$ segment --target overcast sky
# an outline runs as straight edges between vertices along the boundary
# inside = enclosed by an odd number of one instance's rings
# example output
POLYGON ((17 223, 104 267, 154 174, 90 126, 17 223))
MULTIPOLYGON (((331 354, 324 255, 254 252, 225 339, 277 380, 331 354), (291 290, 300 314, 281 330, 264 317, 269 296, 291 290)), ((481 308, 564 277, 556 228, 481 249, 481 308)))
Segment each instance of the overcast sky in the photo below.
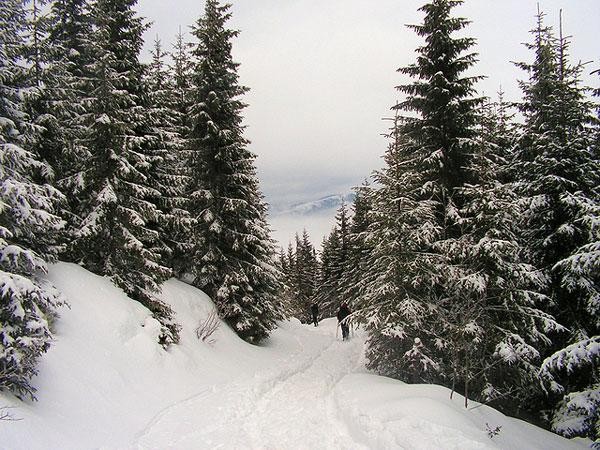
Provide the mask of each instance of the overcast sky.
MULTIPOLYGON (((414 49, 423 42, 404 24, 421 22, 422 14, 416 11, 425 1, 419 0, 233 0, 231 27, 242 31, 234 43, 234 57, 241 65, 239 72, 242 83, 252 89, 245 99, 249 106, 245 111, 246 135, 252 142, 250 149, 256 153, 262 189, 270 202, 277 203, 310 200, 326 194, 343 192, 358 184, 375 169, 381 167, 381 157, 387 145, 382 135, 388 125, 382 118, 390 116, 390 107, 401 98, 393 88, 404 81, 395 70, 414 61, 414 49)), ((521 43, 531 41, 528 31, 534 27, 537 2, 546 14, 546 23, 558 29, 558 11, 562 8, 564 33, 572 36, 571 56, 573 60, 593 61, 586 73, 599 68, 600 46, 598 36, 600 20, 600 0, 468 0, 455 12, 472 21, 465 34, 476 38, 480 62, 476 66, 475 73, 488 76, 480 85, 480 92, 493 96, 501 85, 509 100, 517 100, 520 95, 516 79, 526 76, 509 61, 531 61, 531 55, 521 43)), ((158 35, 168 50, 180 26, 185 33, 203 11, 204 2, 199 0, 139 0, 139 12, 154 24, 145 37, 149 44, 158 35)), ((586 77, 587 83, 598 82, 592 78, 586 77)))

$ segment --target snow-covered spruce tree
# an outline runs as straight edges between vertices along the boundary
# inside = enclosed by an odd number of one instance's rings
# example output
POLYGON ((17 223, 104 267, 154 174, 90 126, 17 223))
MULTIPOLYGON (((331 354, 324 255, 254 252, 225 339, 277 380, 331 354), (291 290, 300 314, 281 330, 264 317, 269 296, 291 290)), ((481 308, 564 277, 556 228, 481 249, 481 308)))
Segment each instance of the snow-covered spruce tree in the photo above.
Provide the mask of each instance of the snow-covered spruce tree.
POLYGON ((354 300, 360 298, 363 294, 365 283, 364 274, 367 272, 366 265, 370 258, 371 248, 367 240, 369 226, 371 222, 370 216, 372 207, 371 202, 373 189, 366 179, 362 185, 354 188, 355 196, 352 206, 353 213, 349 227, 348 240, 348 255, 346 269, 342 277, 340 293, 342 301, 349 303, 354 303, 354 300))
POLYGON ((92 9, 94 53, 90 71, 92 87, 88 109, 81 116, 82 124, 87 126, 87 133, 84 139, 90 154, 82 174, 83 188, 80 214, 82 221, 73 244, 76 260, 92 272, 108 276, 131 297, 148 307, 163 327, 159 341, 165 346, 178 340, 178 327, 173 321, 172 310, 154 295, 160 290, 160 284, 170 276, 171 272, 164 264, 161 257, 164 246, 155 225, 162 222, 161 212, 155 203, 162 194, 154 185, 156 165, 160 163, 152 146, 155 138, 149 125, 148 100, 142 83, 143 67, 138 60, 145 24, 134 13, 135 0, 98 0, 92 9))
MULTIPOLYGON (((24 0, 23 3, 26 10, 26 23, 24 27, 24 38, 21 55, 26 63, 27 70, 26 76, 32 86, 36 87, 36 95, 27 97, 25 109, 34 124, 39 125, 40 139, 38 139, 33 150, 44 159, 43 148, 51 140, 53 132, 51 125, 53 117, 49 111, 45 100, 46 92, 45 88, 48 78, 49 54, 45 50, 48 40, 50 21, 47 9, 48 0, 24 0)), ((49 172, 48 176, 52 178, 54 173, 49 172)))
POLYGON ((551 29, 543 25, 543 15, 539 13, 533 43, 527 45, 535 54, 532 64, 520 63, 520 67, 528 71, 530 80, 520 83, 525 96, 521 108, 525 121, 516 155, 515 170, 520 176, 517 185, 524 204, 523 221, 526 258, 543 271, 548 281, 546 293, 553 300, 548 309, 569 332, 553 335, 552 350, 557 353, 549 354, 543 366, 543 374, 549 379, 551 390, 560 395, 551 423, 555 430, 568 436, 585 435, 598 439, 598 397, 594 396, 599 382, 600 350, 595 342, 600 332, 600 260, 598 253, 600 234, 598 225, 600 214, 600 159, 594 144, 594 134, 591 124, 595 119, 592 107, 578 81, 582 67, 568 63, 568 42, 565 38, 556 39, 551 29), (585 397, 593 407, 583 407, 585 397))
POLYGON ((180 30, 176 37, 172 50, 170 54, 172 62, 169 69, 169 74, 173 88, 172 94, 175 99, 175 105, 176 110, 179 114, 179 119, 180 135, 187 136, 190 130, 190 122, 188 114, 193 102, 192 93, 193 59, 191 52, 193 45, 185 41, 184 36, 180 30))
POLYGON ((296 257, 294 247, 290 241, 286 252, 281 248, 279 269, 281 270, 282 274, 281 280, 283 285, 279 297, 281 298, 286 316, 299 318, 304 316, 298 307, 296 281, 296 257))
MULTIPOLYGON (((39 155, 52 169, 55 185, 65 194, 69 207, 64 215, 68 225, 68 235, 72 236, 80 224, 76 213, 79 209, 83 164, 90 156, 84 137, 85 130, 79 117, 85 110, 90 91, 88 71, 91 55, 91 26, 89 14, 90 8, 88 0, 57 0, 52 2, 49 17, 48 34, 43 44, 46 60, 43 93, 36 106, 45 112, 37 120, 44 129, 37 148, 39 155)), ((60 258, 70 259, 71 255, 65 252, 60 258)))
POLYGON ((44 279, 48 262, 54 261, 57 253, 56 241, 64 222, 55 214, 63 197, 58 191, 43 181, 48 169, 30 149, 39 135, 39 130, 24 111, 23 99, 27 97, 31 86, 24 84, 26 69, 18 64, 22 57, 17 53, 22 47, 22 28, 25 23, 25 14, 21 0, 7 0, 0 3, 0 390, 9 389, 21 398, 28 396, 33 399, 36 390, 30 380, 36 373, 36 361, 49 347, 51 338, 50 323, 56 314, 55 308, 64 303, 60 293, 44 279))
POLYGON ((316 288, 314 298, 319 305, 321 313, 324 317, 329 317, 333 315, 335 310, 335 305, 338 301, 336 293, 336 289, 337 284, 334 279, 335 256, 340 246, 339 231, 335 225, 329 234, 323 238, 319 258, 319 271, 318 269, 316 288))
POLYGON ((314 247, 310 241, 308 233, 304 230, 301 238, 296 232, 295 241, 295 248, 290 241, 286 255, 281 249, 280 260, 280 268, 283 274, 282 279, 284 285, 281 296, 284 300, 286 313, 290 316, 295 317, 306 323, 311 322, 310 307, 313 301, 316 284, 317 267, 318 263, 314 247))
MULTIPOLYGON (((181 145, 178 150, 179 158, 178 170, 180 174, 189 177, 190 166, 192 155, 189 140, 191 133, 191 110, 193 103, 193 58, 191 51, 193 45, 185 40, 184 36, 180 29, 170 54, 171 63, 169 67, 170 101, 170 108, 174 113, 173 120, 174 130, 182 138, 181 145)), ((176 208, 173 212, 173 226, 170 230, 170 245, 172 249, 171 265, 175 275, 179 277, 185 277, 189 264, 189 256, 192 251, 192 245, 188 237, 191 233, 192 223, 186 205, 183 209, 176 208)), ((187 202, 192 186, 188 177, 181 198, 187 202)))
POLYGON ((294 292, 291 286, 290 277, 290 263, 287 254, 282 247, 280 247, 278 267, 282 274, 281 279, 282 284, 280 296, 284 311, 287 316, 292 317, 297 316, 294 312, 293 294, 294 292))
POLYGON ((550 333, 561 329, 552 316, 542 310, 550 300, 541 293, 544 285, 544 276, 522 258, 518 222, 521 212, 516 195, 509 181, 508 158, 514 143, 515 135, 509 123, 505 105, 501 104, 484 106, 477 139, 479 143, 470 166, 477 181, 463 186, 460 190, 464 203, 460 211, 462 235, 443 244, 452 264, 446 289, 453 302, 448 309, 452 332, 448 348, 451 355, 452 386, 459 386, 479 400, 484 401, 513 414, 517 414, 525 408, 534 413, 538 410, 531 400, 541 395, 539 370, 542 350, 548 347, 550 333))
POLYGON ((317 265, 317 258, 315 249, 311 242, 307 231, 304 229, 301 238, 296 235, 295 268, 295 280, 294 284, 296 292, 296 308, 298 312, 298 318, 307 323, 311 323, 310 307, 314 300, 316 287, 317 265))
POLYGON ((598 367, 600 363, 600 336, 596 335, 586 339, 582 339, 556 352, 545 360, 542 369, 542 374, 548 379, 550 387, 556 392, 565 393, 554 407, 551 422, 552 430, 569 438, 579 436, 587 436, 594 442, 593 447, 600 448, 600 383, 598 379, 598 367))
POLYGON ((248 89, 238 83, 237 66, 231 55, 231 41, 239 32, 225 28, 225 24, 230 17, 229 5, 220 5, 217 0, 207 0, 204 13, 192 31, 198 42, 193 52, 194 62, 190 140, 192 177, 189 191, 190 201, 189 210, 194 221, 190 236, 193 249, 189 256, 188 269, 195 278, 194 284, 204 290, 213 298, 220 314, 242 338, 250 342, 257 342, 266 337, 282 314, 282 306, 276 295, 280 285, 275 249, 266 220, 267 209, 260 192, 254 162, 255 156, 247 149, 248 141, 244 138, 241 112, 245 105, 240 98, 248 89))
POLYGON ((462 1, 448 0, 435 0, 420 8, 425 14, 423 24, 409 26, 426 41, 417 51, 417 62, 398 70, 415 80, 397 88, 407 97, 395 108, 407 115, 398 119, 386 160, 387 167, 375 177, 381 188, 377 193, 374 206, 371 242, 374 248, 366 277, 368 284, 363 301, 368 305, 365 314, 369 333, 367 354, 370 368, 411 381, 443 381, 449 370, 448 349, 455 328, 450 321, 449 311, 456 301, 447 289, 453 266, 444 244, 461 235, 459 210, 465 205, 459 189, 473 177, 468 168, 472 160, 477 107, 482 101, 474 96, 474 85, 479 77, 463 75, 476 62, 476 54, 466 52, 474 45, 474 40, 467 37, 452 37, 469 23, 465 19, 452 17, 450 11, 462 1))
POLYGON ((441 363, 435 359, 436 345, 443 344, 439 322, 443 315, 439 310, 430 277, 435 276, 434 265, 440 258, 430 252, 419 251, 429 245, 442 233, 435 221, 435 201, 417 201, 423 183, 418 159, 414 158, 414 148, 399 134, 400 119, 396 117, 388 150, 384 156, 385 168, 374 174, 374 180, 378 187, 373 190, 370 201, 373 209, 366 239, 371 249, 363 275, 363 288, 355 303, 368 332, 367 349, 368 367, 380 373, 412 382, 434 381, 441 378, 441 363))
POLYGON ((156 38, 152 54, 152 61, 147 68, 145 79, 149 93, 149 107, 147 111, 149 115, 153 137, 151 141, 155 163, 154 170, 150 171, 150 175, 155 181, 151 184, 162 192, 157 204, 161 211, 161 222, 155 225, 161 236, 161 240, 167 244, 167 251, 162 251, 164 259, 176 274, 180 274, 183 270, 178 263, 181 256, 189 250, 186 235, 190 228, 189 215, 186 210, 187 202, 186 191, 189 181, 188 155, 185 149, 186 143, 185 137, 186 131, 183 125, 184 114, 180 109, 178 92, 170 71, 165 62, 167 54, 162 49, 160 40, 156 38))
MULTIPOLYGON (((33 85, 37 86, 37 95, 28 99, 26 110, 36 125, 40 125, 40 137, 37 141, 35 151, 47 163, 53 171, 48 175, 55 176, 54 168, 60 159, 62 143, 59 136, 63 126, 55 115, 52 106, 53 101, 54 89, 49 89, 49 85, 53 82, 59 71, 64 68, 55 61, 56 48, 52 46, 50 36, 55 18, 48 7, 48 0, 24 0, 27 10, 27 22, 23 55, 28 67, 28 72, 27 76, 33 85)), ((66 88, 63 84, 61 88, 64 92, 66 88)), ((52 9, 56 8, 52 4, 52 9)))
POLYGON ((23 2, 27 9, 27 17, 25 29, 25 40, 23 48, 23 56, 28 63, 28 77, 35 86, 41 87, 44 82, 44 73, 47 60, 46 53, 44 47, 48 33, 50 23, 48 14, 45 7, 50 2, 47 0, 25 0, 23 2))
POLYGON ((342 283, 348 267, 349 249, 349 233, 350 221, 347 205, 343 202, 336 214, 336 223, 329 236, 325 238, 321 254, 321 263, 318 287, 315 294, 315 298, 319 305, 324 317, 334 316, 343 299, 343 294, 345 287, 342 283))

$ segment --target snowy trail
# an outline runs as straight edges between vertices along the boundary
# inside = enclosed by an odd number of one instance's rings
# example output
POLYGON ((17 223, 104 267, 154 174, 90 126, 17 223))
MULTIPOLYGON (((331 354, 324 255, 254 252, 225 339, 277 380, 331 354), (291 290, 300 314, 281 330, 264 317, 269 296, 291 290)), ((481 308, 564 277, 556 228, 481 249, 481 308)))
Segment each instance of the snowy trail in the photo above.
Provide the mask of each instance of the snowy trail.
POLYGON ((156 449, 172 448, 183 449, 216 448, 282 449, 289 448, 368 448, 357 441, 341 417, 334 387, 348 374, 361 371, 364 342, 360 335, 346 343, 336 339, 335 322, 330 320, 322 322, 319 328, 302 327, 296 338, 299 350, 281 360, 279 367, 266 369, 250 375, 242 375, 234 382, 213 386, 197 395, 167 407, 160 413, 137 435, 133 448, 156 449))
POLYGON ((301 446, 307 448, 362 448, 353 438, 347 426, 340 418, 337 402, 333 393, 336 384, 356 367, 361 355, 361 347, 356 339, 352 342, 344 343, 333 341, 307 368, 292 375, 278 383, 260 398, 255 409, 243 427, 243 432, 251 438, 250 447, 275 449, 280 448, 297 448, 301 446))

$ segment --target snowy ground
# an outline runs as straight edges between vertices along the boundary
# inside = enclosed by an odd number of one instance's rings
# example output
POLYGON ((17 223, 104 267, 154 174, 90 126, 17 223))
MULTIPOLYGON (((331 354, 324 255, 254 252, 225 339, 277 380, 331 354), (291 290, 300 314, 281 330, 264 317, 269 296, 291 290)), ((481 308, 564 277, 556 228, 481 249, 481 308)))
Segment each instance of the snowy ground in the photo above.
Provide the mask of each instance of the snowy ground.
POLYGON ((363 359, 363 336, 356 334, 350 342, 339 342, 334 321, 327 319, 316 328, 299 324, 296 320, 282 323, 265 345, 256 348, 239 340, 224 324, 216 331, 214 344, 199 343, 193 330, 212 308, 210 300, 200 292, 173 279, 164 286, 163 298, 172 304, 183 327, 181 344, 165 351, 155 343, 157 325, 142 306, 129 300, 107 281, 71 264, 54 265, 50 277, 70 298, 71 310, 64 310, 57 324, 56 343, 42 362, 38 379, 39 402, 25 403, 0 393, 0 406, 15 406, 8 411, 20 421, 0 421, 0 449, 31 449, 269 449, 551 449, 587 448, 584 442, 569 441, 521 421, 507 417, 486 406, 465 410, 461 396, 450 401, 448 390, 439 386, 411 385, 366 373, 363 359), (490 439, 485 428, 501 427, 498 435, 490 439))

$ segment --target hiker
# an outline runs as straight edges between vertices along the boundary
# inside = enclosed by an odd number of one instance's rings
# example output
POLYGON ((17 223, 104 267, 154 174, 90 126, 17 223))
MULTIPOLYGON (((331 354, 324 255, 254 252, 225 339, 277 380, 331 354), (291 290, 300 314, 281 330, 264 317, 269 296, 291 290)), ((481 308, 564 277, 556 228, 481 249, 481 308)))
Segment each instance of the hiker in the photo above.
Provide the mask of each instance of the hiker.
POLYGON ((314 324, 315 327, 318 326, 318 318, 319 310, 318 306, 316 302, 314 302, 311 307, 312 320, 314 324))
POLYGON ((338 322, 341 327, 342 331, 342 336, 343 340, 349 339, 349 325, 346 319, 351 313, 351 312, 346 302, 342 302, 338 311, 337 316, 338 322))

